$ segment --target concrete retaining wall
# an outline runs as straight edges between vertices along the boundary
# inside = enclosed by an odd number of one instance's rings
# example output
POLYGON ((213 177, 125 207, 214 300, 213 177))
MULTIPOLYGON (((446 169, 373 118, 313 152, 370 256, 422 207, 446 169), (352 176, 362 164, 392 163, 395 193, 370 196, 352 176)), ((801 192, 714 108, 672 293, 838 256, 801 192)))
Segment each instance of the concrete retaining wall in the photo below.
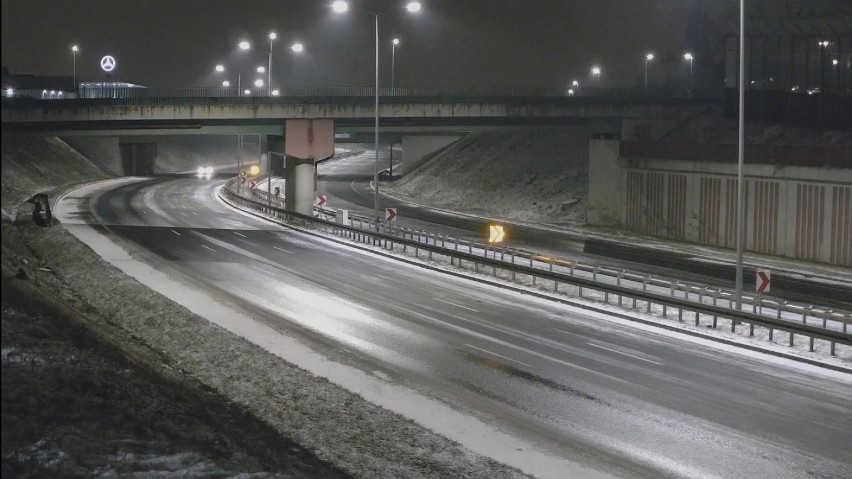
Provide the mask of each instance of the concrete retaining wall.
MULTIPOLYGON (((590 147, 589 210, 588 219, 591 224, 613 226, 635 232, 679 240, 732 248, 736 245, 737 165, 717 162, 620 158, 618 140, 592 140, 590 147)), ((749 251, 852 266, 852 169, 844 168, 745 164, 745 248, 749 251)))

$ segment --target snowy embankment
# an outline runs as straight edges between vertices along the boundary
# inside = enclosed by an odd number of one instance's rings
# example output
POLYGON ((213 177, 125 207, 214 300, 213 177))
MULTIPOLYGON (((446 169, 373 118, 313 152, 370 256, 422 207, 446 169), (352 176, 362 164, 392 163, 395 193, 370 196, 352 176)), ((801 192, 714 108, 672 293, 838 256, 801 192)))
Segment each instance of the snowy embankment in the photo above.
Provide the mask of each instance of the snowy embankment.
MULTIPOLYGON (((4 282, 12 280, 16 266, 26 254, 29 263, 49 268, 34 268, 27 281, 72 311, 75 323, 126 356, 130 362, 153 374, 225 401, 269 428, 258 444, 279 444, 278 460, 292 467, 281 470, 289 477, 345 477, 346 473, 361 477, 413 478, 418 477, 526 477, 522 472, 478 454, 399 415, 370 403, 364 398, 288 362, 240 336, 253 332, 250 319, 234 313, 225 318, 231 332, 197 315, 125 274, 61 227, 38 228, 19 215, 20 226, 4 221, 3 264, 4 282), (11 249, 8 245, 13 239, 26 247, 11 249), (282 446, 291 440, 295 446, 282 446)), ((43 168, 39 154, 27 161, 5 161, 8 145, 10 158, 16 151, 4 137, 4 203, 12 211, 33 192, 69 181, 48 181, 23 187, 21 175, 41 180, 43 168), (13 194, 6 195, 7 181, 13 194), (35 170, 20 172, 29 165, 35 170)), ((199 462, 170 473, 188 477, 256 471, 255 467, 230 464, 223 469, 210 469, 203 454, 187 454, 193 447, 177 447, 160 455, 159 461, 177 457, 199 462)), ((162 274, 129 258, 126 252, 85 225, 75 225, 78 234, 93 235, 91 243, 125 266, 134 264, 160 279, 162 274)), ((267 347, 298 351, 321 366, 328 361, 294 342, 283 341, 267 347)), ((130 443, 119 437, 109 444, 120 444, 116 450, 124 472, 127 461, 135 462, 130 443)), ((366 387, 383 386, 360 392, 380 395, 392 392, 393 384, 364 375, 366 387)), ((78 166, 79 181, 107 176, 95 166, 78 166)), ((228 431, 237 444, 245 444, 247 421, 228 431)), ((549 464, 530 464, 536 472, 551 467, 550 474, 566 464, 557 460, 549 464)), ((326 364, 329 377, 341 374, 333 364, 326 364)), ((72 451, 60 448, 55 453, 66 458, 72 451)), ((200 304, 215 304, 201 293, 200 304)), ((511 456, 522 455, 513 448, 503 452, 511 456)), ((396 401, 411 405, 404 393, 396 401)), ((164 415, 153 424, 172 419, 164 415)), ((226 309, 215 308, 219 318, 226 309)), ((494 431, 479 431, 483 438, 494 431)), ((194 443, 203 447, 203 440, 196 438, 194 443)), ((462 423, 455 420, 451 426, 458 428, 462 423)), ((494 446, 493 439, 481 443, 494 446)), ((68 154, 56 156, 68 161, 68 154)), ((199 294, 183 288, 185 294, 199 294)), ((170 277, 170 285, 180 281, 170 277)))
POLYGON ((569 224, 584 223, 587 202, 589 127, 546 127, 478 132, 469 134, 411 174, 396 182, 381 185, 394 196, 437 207, 532 223, 569 224))

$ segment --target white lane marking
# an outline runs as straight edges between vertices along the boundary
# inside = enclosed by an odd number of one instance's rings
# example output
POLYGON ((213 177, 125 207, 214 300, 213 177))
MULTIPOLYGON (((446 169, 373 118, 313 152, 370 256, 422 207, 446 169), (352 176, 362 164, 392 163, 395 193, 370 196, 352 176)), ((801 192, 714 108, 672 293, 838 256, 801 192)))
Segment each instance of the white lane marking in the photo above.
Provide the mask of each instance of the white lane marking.
POLYGON ((432 298, 434 299, 441 302, 461 308, 475 312, 479 312, 478 310, 454 303, 437 298, 432 298))
POLYGON ((255 265, 251 265, 250 267, 257 270, 262 272, 271 274, 266 270, 260 267, 255 265))
POLYGON ((290 254, 292 254, 292 252, 288 250, 275 246, 273 248, 280 251, 290 254))
POLYGON ((606 347, 602 346, 589 342, 588 345, 598 348, 606 350, 619 354, 634 358, 643 361, 651 363, 658 365, 663 365, 663 363, 658 362, 650 360, 634 355, 606 347))
POLYGON ((372 311, 371 309, 353 302, 348 301, 338 298, 336 298, 338 301, 348 305, 351 306, 361 309, 365 311, 372 311))
POLYGON ((243 237, 243 238, 247 238, 248 237, 238 232, 234 231, 233 233, 236 235, 243 237))
POLYGON ((178 236, 182 236, 181 234, 176 231, 172 229, 173 230, 169 230, 173 233, 178 236))
POLYGON ((197 212, 193 211, 191 212, 192 214, 197 216, 197 212))
POLYGON ((508 357, 503 355, 486 350, 472 345, 465 342, 465 346, 478 350, 485 353, 505 359, 513 362, 521 364, 526 366, 531 367, 531 365, 508 357))
POLYGON ((213 252, 217 251, 203 244, 201 246, 213 252))
POLYGON ((390 281, 392 281, 391 278, 388 277, 383 275, 378 274, 374 274, 373 276, 384 279, 390 281))

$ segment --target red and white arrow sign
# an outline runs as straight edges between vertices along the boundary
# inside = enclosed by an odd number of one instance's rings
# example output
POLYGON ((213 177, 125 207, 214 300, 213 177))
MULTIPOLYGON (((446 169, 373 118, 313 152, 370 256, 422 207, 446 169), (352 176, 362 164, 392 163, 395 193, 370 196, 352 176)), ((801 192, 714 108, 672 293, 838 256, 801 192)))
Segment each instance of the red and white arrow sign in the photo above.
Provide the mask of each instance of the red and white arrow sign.
POLYGON ((255 189, 257 185, 255 181, 253 179, 251 182, 250 180, 249 187, 251 189, 255 189))
POLYGON ((770 283, 771 275, 769 270, 756 270, 756 292, 761 294, 770 292, 770 283))
POLYGON ((397 216, 397 208, 386 208, 386 221, 389 222, 394 221, 397 216))
POLYGON ((317 195, 316 207, 320 207, 320 208, 324 206, 328 198, 324 195, 317 195))

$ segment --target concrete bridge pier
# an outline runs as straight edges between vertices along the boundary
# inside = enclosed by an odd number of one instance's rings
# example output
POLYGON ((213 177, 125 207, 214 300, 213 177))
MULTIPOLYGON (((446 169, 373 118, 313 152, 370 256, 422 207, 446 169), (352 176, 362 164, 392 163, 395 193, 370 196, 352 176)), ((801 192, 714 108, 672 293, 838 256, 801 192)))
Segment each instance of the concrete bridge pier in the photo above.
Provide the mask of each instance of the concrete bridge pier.
POLYGON ((314 199, 316 194, 315 167, 315 162, 332 156, 334 152, 334 125, 332 119, 317 119, 305 120, 287 120, 285 124, 285 147, 286 163, 285 186, 285 211, 311 216, 313 212, 314 199))
POLYGON ((157 143, 120 143, 119 147, 121 156, 122 167, 124 175, 131 176, 137 176, 152 175, 154 172, 154 164, 157 157, 157 143))

